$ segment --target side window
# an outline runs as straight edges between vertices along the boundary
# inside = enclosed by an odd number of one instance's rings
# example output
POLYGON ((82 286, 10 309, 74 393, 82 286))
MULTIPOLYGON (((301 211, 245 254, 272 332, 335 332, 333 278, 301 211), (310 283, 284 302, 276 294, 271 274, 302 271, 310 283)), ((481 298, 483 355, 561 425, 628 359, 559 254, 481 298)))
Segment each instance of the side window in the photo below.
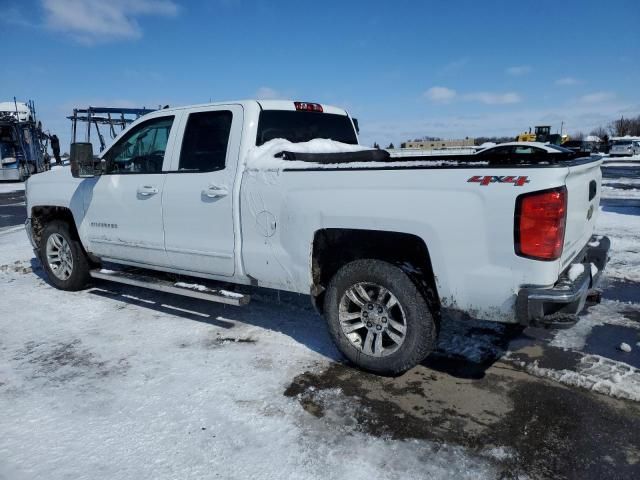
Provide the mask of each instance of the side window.
POLYGON ((150 120, 139 125, 133 129, 113 147, 109 150, 105 156, 107 174, 129 173, 161 173, 170 131, 174 120, 173 115, 150 120))
POLYGON ((514 154, 545 154, 546 152, 542 149, 530 146, 517 146, 516 145, 514 154))
POLYGON ((512 153, 512 148, 509 146, 505 146, 501 147, 491 148, 479 153, 484 155, 491 156, 496 156, 503 157, 512 153))
POLYGON ((232 113, 228 111, 210 111, 190 114, 186 125, 179 162, 179 171, 202 172, 209 172, 224 169, 228 143, 232 121, 232 113))

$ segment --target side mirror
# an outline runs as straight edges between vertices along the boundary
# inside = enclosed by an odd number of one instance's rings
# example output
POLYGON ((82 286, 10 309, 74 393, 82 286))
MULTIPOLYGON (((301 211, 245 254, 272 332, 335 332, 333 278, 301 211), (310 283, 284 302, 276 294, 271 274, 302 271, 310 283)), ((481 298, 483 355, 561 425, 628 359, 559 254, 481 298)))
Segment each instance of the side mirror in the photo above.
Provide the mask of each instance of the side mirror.
POLYGON ((101 175, 100 160, 93 157, 93 145, 88 142, 77 142, 71 144, 70 151, 70 163, 72 176, 76 178, 88 178, 101 175))

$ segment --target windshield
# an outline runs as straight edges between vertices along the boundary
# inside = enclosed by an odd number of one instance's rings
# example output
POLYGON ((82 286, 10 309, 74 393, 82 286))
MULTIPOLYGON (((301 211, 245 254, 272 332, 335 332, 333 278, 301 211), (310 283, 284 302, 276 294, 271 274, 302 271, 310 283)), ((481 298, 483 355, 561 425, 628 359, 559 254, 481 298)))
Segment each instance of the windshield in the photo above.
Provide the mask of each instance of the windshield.
POLYGON ((626 146, 631 145, 631 141, 629 140, 618 140, 613 142, 613 145, 620 146, 626 146))
POLYGON ((358 143, 354 128, 349 117, 345 115, 332 114, 302 111, 265 110, 260 113, 256 145, 259 146, 272 139, 281 138, 296 143, 309 141, 315 138, 323 138, 354 145, 358 143))

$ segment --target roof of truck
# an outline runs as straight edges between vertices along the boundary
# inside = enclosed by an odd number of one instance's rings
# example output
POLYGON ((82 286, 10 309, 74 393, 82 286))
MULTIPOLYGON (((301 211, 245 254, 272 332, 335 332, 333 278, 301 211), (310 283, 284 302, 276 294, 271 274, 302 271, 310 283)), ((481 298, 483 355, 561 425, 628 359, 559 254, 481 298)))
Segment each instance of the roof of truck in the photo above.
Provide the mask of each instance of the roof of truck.
MULTIPOLYGON (((244 100, 240 100, 206 103, 202 104, 178 106, 166 109, 167 112, 187 108, 214 106, 236 104, 244 105, 250 103, 257 104, 264 110, 283 110, 296 111, 295 104, 299 100, 266 100, 246 99, 244 100)), ((322 106, 323 113, 327 113, 343 115, 347 115, 346 110, 335 106, 313 102, 302 101, 306 103, 317 103, 322 106)))

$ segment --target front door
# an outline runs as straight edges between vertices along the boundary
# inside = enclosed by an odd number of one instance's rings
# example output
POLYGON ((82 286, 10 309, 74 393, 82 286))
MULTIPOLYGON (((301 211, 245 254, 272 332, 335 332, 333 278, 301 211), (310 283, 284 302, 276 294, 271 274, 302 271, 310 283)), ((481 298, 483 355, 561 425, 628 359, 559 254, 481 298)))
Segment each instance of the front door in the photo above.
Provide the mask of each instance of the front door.
POLYGON ((217 275, 230 276, 234 274, 234 223, 233 219, 234 199, 233 195, 243 123, 243 111, 240 105, 228 105, 195 109, 185 112, 181 128, 181 147, 176 149, 171 170, 167 175, 163 196, 163 212, 165 235, 165 246, 171 266, 177 269, 217 275))
POLYGON ((162 195, 167 175, 163 165, 168 166, 171 160, 172 149, 175 139, 178 121, 174 115, 155 116, 135 125, 102 156, 106 163, 106 169, 103 175, 87 181, 84 200, 86 213, 82 227, 86 233, 90 251, 101 258, 128 261, 150 265, 167 266, 168 262, 164 246, 162 214, 162 195))

